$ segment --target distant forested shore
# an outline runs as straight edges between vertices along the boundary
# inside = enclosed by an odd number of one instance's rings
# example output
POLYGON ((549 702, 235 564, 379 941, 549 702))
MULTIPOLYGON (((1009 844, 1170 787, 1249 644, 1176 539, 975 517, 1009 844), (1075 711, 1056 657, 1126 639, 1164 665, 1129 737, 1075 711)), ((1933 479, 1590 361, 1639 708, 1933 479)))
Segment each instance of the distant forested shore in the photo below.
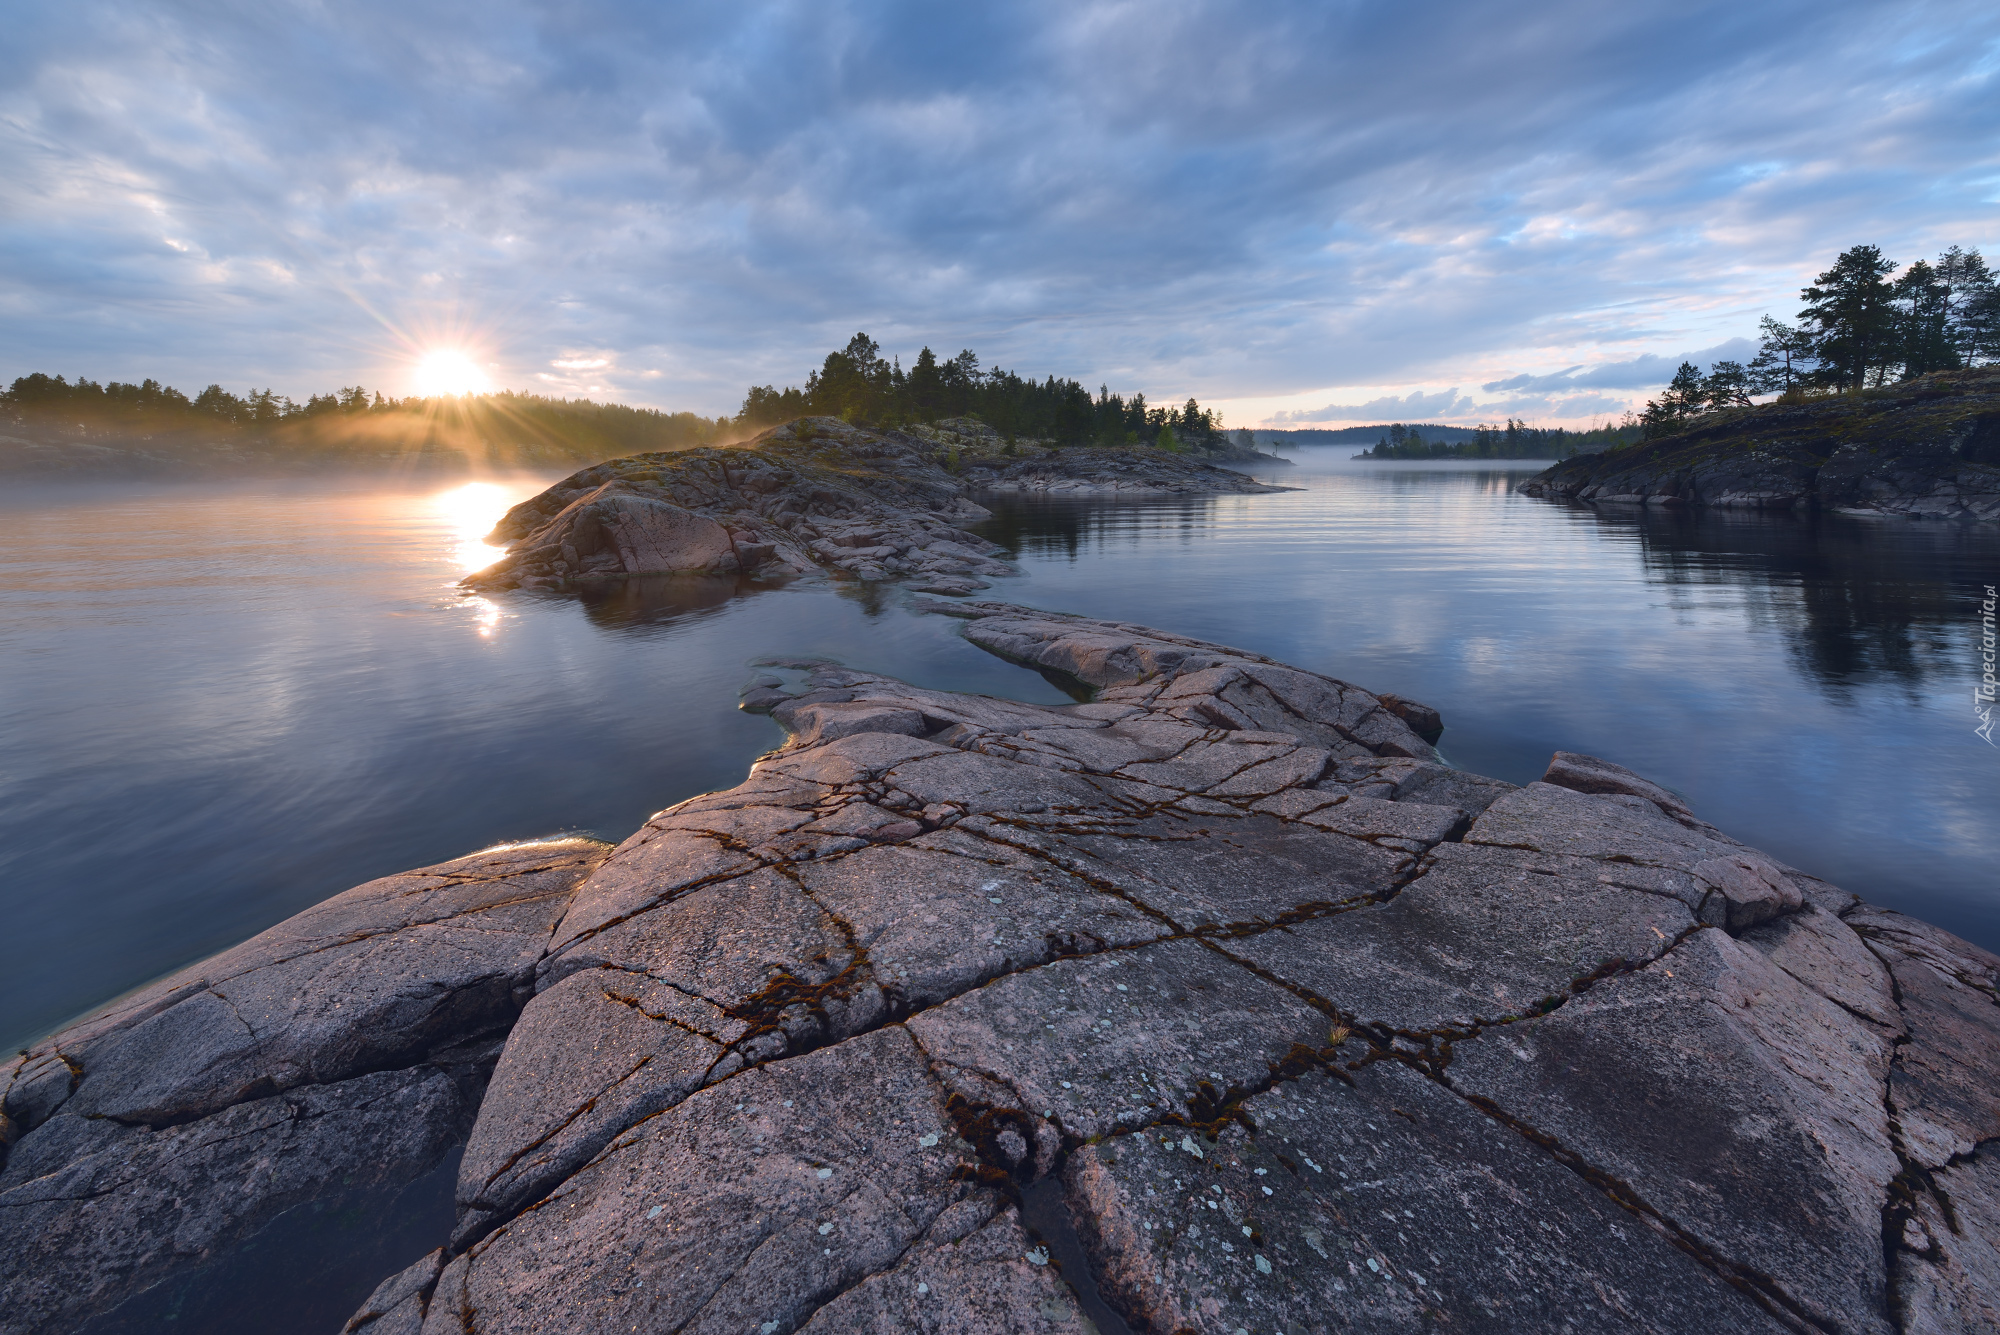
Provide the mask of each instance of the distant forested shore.
POLYGON ((0 443, 15 471, 165 471, 263 466, 399 463, 502 468, 592 462, 603 458, 714 443, 733 429, 729 419, 501 391, 482 395, 395 399, 358 385, 298 402, 263 389, 239 397, 214 384, 193 397, 151 379, 135 384, 36 374, 20 377, 0 397, 0 443))
POLYGON ((1510 417, 1503 426, 1482 426, 1450 429, 1456 440, 1435 428, 1392 426, 1369 429, 1380 434, 1375 445, 1362 451, 1356 458, 1401 459, 1467 458, 1478 459, 1565 459, 1578 454, 1599 452, 1639 440, 1642 430, 1633 423, 1578 431, 1561 428, 1535 428, 1510 417))

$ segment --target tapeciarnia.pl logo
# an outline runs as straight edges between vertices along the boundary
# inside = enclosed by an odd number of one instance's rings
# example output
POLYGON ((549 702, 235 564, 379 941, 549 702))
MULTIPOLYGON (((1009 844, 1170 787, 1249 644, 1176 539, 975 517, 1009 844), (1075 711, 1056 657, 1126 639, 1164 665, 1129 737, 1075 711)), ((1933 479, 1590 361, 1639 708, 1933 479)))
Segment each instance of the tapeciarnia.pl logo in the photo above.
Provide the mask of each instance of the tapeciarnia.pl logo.
POLYGON ((1975 710, 1980 722, 1974 733, 1991 745, 1996 745, 1993 735, 1995 723, 1994 710, 1996 698, 1996 604, 2000 604, 2000 596, 1996 596, 1996 586, 1985 586, 1985 598, 1981 606, 1981 637, 1979 643, 1982 666, 1982 676, 1974 695, 1975 710))

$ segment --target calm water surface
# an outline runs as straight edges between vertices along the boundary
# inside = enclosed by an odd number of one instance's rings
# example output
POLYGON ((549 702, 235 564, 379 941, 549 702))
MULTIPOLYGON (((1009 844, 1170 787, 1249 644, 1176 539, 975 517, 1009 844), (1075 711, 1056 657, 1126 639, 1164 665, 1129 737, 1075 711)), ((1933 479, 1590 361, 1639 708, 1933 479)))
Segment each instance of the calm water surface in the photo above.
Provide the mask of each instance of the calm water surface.
MULTIPOLYGON (((1054 686, 964 644, 953 621, 911 614, 900 592, 815 579, 773 588, 671 578, 630 585, 592 601, 522 595, 461 599, 452 581, 493 556, 477 539, 504 508, 549 480, 518 476, 481 482, 331 481, 132 487, 9 487, 0 500, 0 902, 11 946, 0 980, 0 1036, 11 1049, 87 1009, 361 881, 511 839, 576 829, 620 839, 662 805, 739 780, 750 760, 782 739, 774 723, 732 708, 756 656, 816 653, 930 685, 1059 702, 1054 686)), ((1456 764, 1521 783, 1537 776, 1555 749, 1591 751, 1665 782, 1730 833, 1858 892, 2000 947, 2000 753, 1973 735, 1979 595, 2000 576, 2000 533, 1939 525, 1732 515, 1597 514, 1513 496, 1524 469, 1352 464, 1323 452, 1281 477, 1299 492, 1146 505, 1009 505, 986 529, 1017 552, 1024 572, 989 595, 1208 637, 1435 705, 1448 721, 1441 749, 1456 764)))

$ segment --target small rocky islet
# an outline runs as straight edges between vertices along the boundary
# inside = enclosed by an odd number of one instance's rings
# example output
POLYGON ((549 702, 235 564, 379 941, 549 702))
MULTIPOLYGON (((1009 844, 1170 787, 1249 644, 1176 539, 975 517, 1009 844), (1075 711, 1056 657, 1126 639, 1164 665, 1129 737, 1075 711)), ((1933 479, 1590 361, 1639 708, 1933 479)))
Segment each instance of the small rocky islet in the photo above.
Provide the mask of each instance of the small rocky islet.
MULTIPOLYGON (((1637 773, 1567 752, 1524 788, 1451 768, 1435 750, 1445 722, 1426 705, 1164 630, 968 598, 1007 567, 974 534, 970 452, 823 421, 790 425, 746 449, 636 458, 584 471, 509 514, 510 557, 471 585, 554 589, 671 570, 764 575, 817 569, 955 595, 913 605, 958 620, 972 645, 1071 684, 1082 703, 1054 707, 932 690, 816 658, 759 663, 742 701, 787 734, 739 785, 667 808, 616 848, 581 838, 511 845, 361 885, 44 1040, 0 1068, 0 1333, 158 1329, 164 1298, 224 1286, 302 1210, 454 1173, 455 1224, 394 1260, 344 1329, 376 1335, 530 1332, 1282 1332, 1427 1330, 1975 1332, 2000 1326, 2000 957, 1752 850, 1637 773)), ((1250 489, 1186 461, 994 458, 1024 487, 1250 489)))
POLYGON ((1930 373, 1899 384, 1861 392, 1778 402, 1702 416, 1678 433, 1632 446, 1571 457, 1520 484, 1526 495, 1593 503, 1793 511, 1836 511, 1866 516, 2000 522, 2000 367, 1930 373))
POLYGON ((1011 573, 994 544, 961 528, 992 516, 972 498, 978 493, 1140 499, 1283 491, 1206 460, 1149 448, 1049 448, 1009 443, 989 426, 965 418, 904 430, 878 431, 819 416, 767 430, 741 446, 643 454, 609 461, 574 474, 507 512, 489 540, 507 546, 508 556, 464 582, 478 589, 563 589, 636 575, 695 574, 785 578, 823 569, 863 579, 934 585, 933 592, 962 593, 987 586, 980 577, 1011 573))

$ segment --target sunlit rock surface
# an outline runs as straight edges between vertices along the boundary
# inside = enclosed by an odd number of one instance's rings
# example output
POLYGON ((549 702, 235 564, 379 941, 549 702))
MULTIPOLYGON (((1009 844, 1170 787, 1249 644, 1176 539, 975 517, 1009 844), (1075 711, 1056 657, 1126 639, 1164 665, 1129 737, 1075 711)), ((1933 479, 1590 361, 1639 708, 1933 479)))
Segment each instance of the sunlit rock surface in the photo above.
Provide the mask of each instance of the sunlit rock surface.
MULTIPOLYGON (((389 1129, 354 1114, 353 1153, 409 1137, 466 1137, 454 1233, 361 1304, 351 1332, 1078 1331, 1989 1331, 1999 1297, 2000 959, 1745 848, 1644 778, 1594 757, 1559 753, 1543 780, 1521 788, 1453 770, 1437 758, 1434 711, 1261 657, 1130 625, 961 601, 968 639, 1093 691, 1088 703, 1056 708, 940 692, 810 659, 786 664, 804 684, 750 693, 791 735, 738 786, 663 810, 621 846, 512 871, 534 913, 497 927, 485 970, 415 950, 416 991, 532 999, 465 1003, 465 1024, 370 1001, 371 1044, 414 1055, 451 1033, 511 1028, 489 1081, 430 1056, 385 1056, 362 1075, 321 1001, 265 1002, 263 1046, 243 1046, 220 1024, 140 1042, 136 1034, 197 996, 236 996, 213 968, 164 1009, 62 1034, 13 1068, 7 1104, 16 1137, 0 1196, 10 1330, 42 1329, 157 1280, 125 1258, 172 1251, 163 1177, 92 1196, 125 1139, 179 1137, 384 1085, 389 1129), (195 1120, 157 1128, 131 1119, 180 1107, 195 1120), (398 1048, 394 1026, 431 1027, 398 1048)), ((389 996, 399 955, 383 943, 346 975, 335 998, 389 996)), ((221 1176, 186 1179, 204 1219, 221 1176)), ((257 1185, 226 1208, 255 1213, 257 1185)))
POLYGON ((508 512, 489 539, 508 548, 508 557, 464 581, 474 588, 560 588, 631 575, 674 573, 780 576, 827 568, 869 580, 902 579, 937 593, 962 594, 987 586, 980 577, 1011 574, 991 543, 958 527, 991 516, 971 498, 979 490, 1141 497, 1282 491, 1212 464, 1153 449, 1031 450, 1033 457, 966 456, 957 434, 867 430, 833 418, 805 418, 764 432, 743 446, 633 455, 582 470, 508 512))

